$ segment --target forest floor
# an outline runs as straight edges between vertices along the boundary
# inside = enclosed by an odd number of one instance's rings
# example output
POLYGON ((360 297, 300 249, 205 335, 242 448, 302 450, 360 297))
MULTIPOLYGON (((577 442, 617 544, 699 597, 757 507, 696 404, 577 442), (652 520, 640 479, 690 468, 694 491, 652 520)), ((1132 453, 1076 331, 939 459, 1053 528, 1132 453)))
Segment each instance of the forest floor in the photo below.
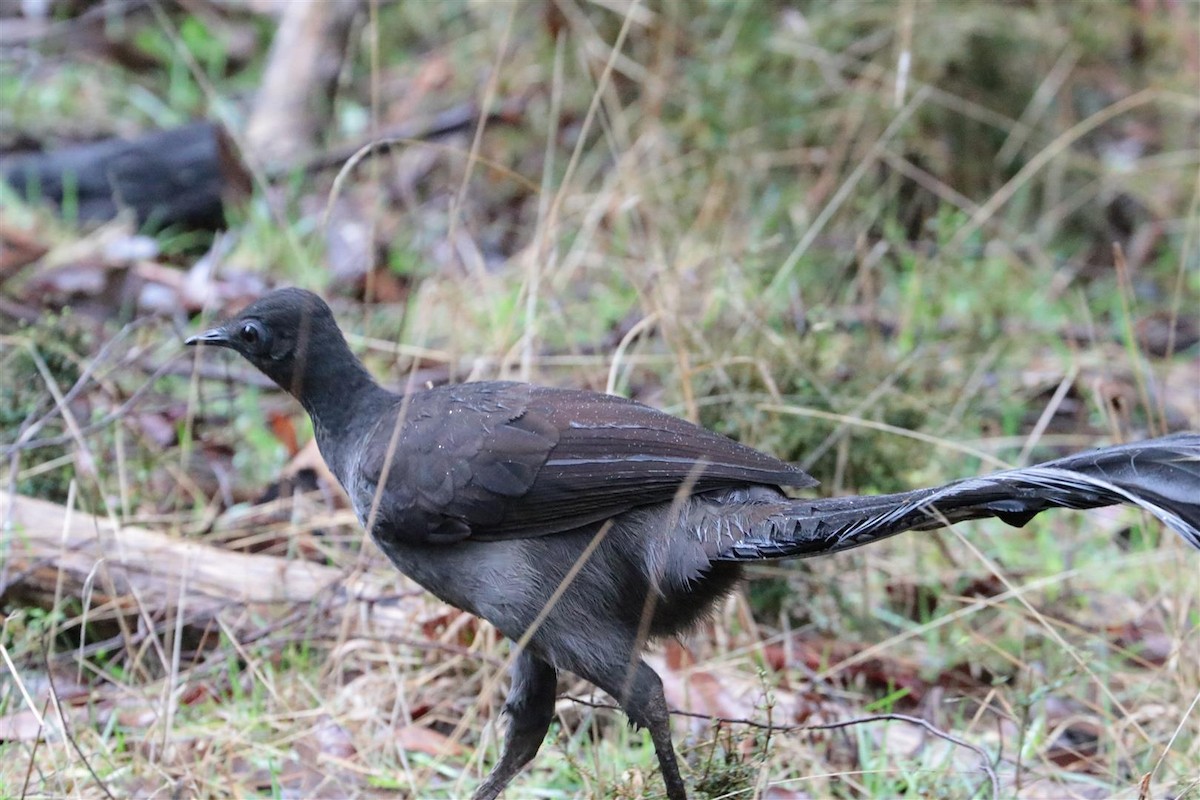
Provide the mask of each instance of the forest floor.
MULTIPOLYGON (((52 204, 25 185, 0 188, 0 797, 466 797, 498 755, 509 646, 491 627, 442 604, 397 574, 363 534, 313 448, 304 411, 237 358, 183 349, 182 339, 276 285, 301 285, 328 297, 355 350, 386 385, 509 378, 630 395, 799 464, 821 480, 818 495, 898 491, 1200 425, 1200 9, 1196 3, 784 3, 569 1, 303 4, 269 0, 52 2, 45 18, 0 1, 0 172, 23 156, 210 121, 227 137, 214 189, 224 224, 156 224, 127 205, 93 218, 78 184, 52 204)), ((1168 529, 1133 509, 1046 513, 1020 530, 992 521, 902 537, 833 558, 760 566, 707 624, 650 655, 666 686, 689 787, 697 798, 991 797, 990 770, 1003 798, 1200 798, 1200 562, 1168 529), (920 718, 864 721, 834 730, 810 727, 876 715, 920 718)), ((565 675, 552 734, 507 797, 661 797, 654 749, 592 688, 565 675)), ((151 176, 178 152, 141 152, 151 176)))

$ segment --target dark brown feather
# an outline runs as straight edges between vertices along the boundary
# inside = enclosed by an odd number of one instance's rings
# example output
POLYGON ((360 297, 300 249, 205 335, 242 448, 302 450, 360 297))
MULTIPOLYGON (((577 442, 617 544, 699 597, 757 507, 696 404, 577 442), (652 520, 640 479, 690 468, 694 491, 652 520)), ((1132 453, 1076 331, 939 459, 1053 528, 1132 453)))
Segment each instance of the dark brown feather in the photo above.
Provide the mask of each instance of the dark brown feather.
POLYGON ((369 507, 388 458, 388 444, 397 418, 403 427, 386 477, 387 491, 381 500, 377 530, 394 536, 422 538, 430 530, 483 540, 532 537, 577 529, 641 506, 671 501, 685 486, 688 494, 752 485, 803 487, 816 483, 798 468, 680 419, 627 399, 586 392, 504 382, 482 382, 418 392, 396 407, 365 440, 358 503, 369 507))

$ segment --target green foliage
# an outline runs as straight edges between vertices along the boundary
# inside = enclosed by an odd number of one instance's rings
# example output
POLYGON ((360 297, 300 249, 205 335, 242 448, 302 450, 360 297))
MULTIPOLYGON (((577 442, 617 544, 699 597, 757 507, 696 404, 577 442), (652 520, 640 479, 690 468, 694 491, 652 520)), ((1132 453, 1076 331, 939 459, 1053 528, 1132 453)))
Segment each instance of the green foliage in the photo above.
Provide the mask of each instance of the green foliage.
POLYGON ((27 649, 44 647, 50 633, 59 629, 68 616, 68 607, 46 609, 32 606, 15 610, 6 615, 4 622, 4 646, 11 649, 16 645, 15 651, 10 653, 15 658, 19 659, 27 655, 27 649))
POLYGON ((287 458, 286 448, 273 433, 266 417, 260 393, 255 389, 247 387, 235 394, 233 400, 233 428, 237 445, 233 458, 234 466, 250 485, 264 486, 276 479, 287 458))
POLYGON ((734 741, 734 734, 727 728, 718 731, 718 737, 711 745, 712 749, 703 772, 693 784, 695 794, 703 798, 718 799, 752 794, 762 766, 745 757, 739 748, 741 741, 734 741))
POLYGON ((784 578, 756 576, 745 583, 745 590, 748 602, 758 619, 773 620, 778 619, 781 613, 793 607, 793 588, 790 581, 784 578))
POLYGON ((907 688, 901 688, 892 690, 863 707, 864 714, 888 714, 896 712, 896 703, 911 694, 911 690, 907 688))

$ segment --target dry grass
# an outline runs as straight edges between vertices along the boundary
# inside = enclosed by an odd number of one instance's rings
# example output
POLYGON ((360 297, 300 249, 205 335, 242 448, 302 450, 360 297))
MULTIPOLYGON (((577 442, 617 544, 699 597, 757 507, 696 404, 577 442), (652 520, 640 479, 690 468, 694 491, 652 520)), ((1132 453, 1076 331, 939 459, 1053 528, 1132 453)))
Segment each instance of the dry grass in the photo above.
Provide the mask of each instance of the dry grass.
MULTIPOLYGON (((804 12, 755 4, 560 3, 541 6, 478 3, 438 12, 415 4, 380 9, 382 28, 364 28, 341 112, 363 101, 373 47, 385 60, 383 80, 408 88, 435 60, 449 72, 442 93, 531 95, 524 128, 409 149, 347 177, 336 196, 328 179, 297 191, 294 229, 281 232, 261 204, 248 212, 223 268, 328 290, 319 219, 339 202, 372 221, 407 294, 403 306, 338 306, 355 345, 378 375, 400 385, 413 370, 442 369, 452 380, 509 377, 628 393, 811 467, 829 492, 884 491, 945 480, 1101 441, 1200 426, 1196 353, 1149 357, 1137 327, 1149 318, 1192 316, 1200 298, 1195 5, 1155 8, 898 4, 810 4, 804 12), (1141 61, 1111 65, 1135 29, 1152 47, 1141 61), (398 201, 390 181, 419 176, 398 201)), ((237 519, 196 475, 208 449, 237 444, 234 480, 269 482, 281 457, 259 401, 300 421, 299 411, 262 393, 231 401, 218 381, 179 381, 164 392, 189 398, 180 443, 161 453, 123 426, 67 447, 81 505, 104 516, 370 573, 413 607, 410 632, 382 638, 327 598, 283 608, 235 603, 205 626, 189 620, 186 586, 167 608, 56 595, 46 602, 5 594, 0 719, 35 727, 0 737, 0 795, 18 797, 465 796, 496 756, 508 647, 492 629, 415 592, 319 495, 285 503, 274 527, 237 519), (110 644, 78 657, 80 631, 110 644)), ((799 726, 890 710, 919 716, 988 752, 1007 798, 1199 796, 1200 561, 1154 522, 1127 511, 1049 514, 1019 532, 995 522, 903 537, 833 559, 765 567, 680 649, 655 656, 675 706, 716 716, 799 726)), ((679 717, 677 735, 697 797, 986 797, 976 754, 897 722, 809 733, 679 717)), ((563 698, 552 736, 508 797, 660 796, 652 747, 614 712, 563 698)), ((171 357, 167 325, 146 325, 97 371, 107 383, 144 383, 132 360, 171 357)), ((27 331, 3 339, 5 367, 45 342, 27 331)), ((32 450, 0 482, 24 480, 45 461, 32 450)))

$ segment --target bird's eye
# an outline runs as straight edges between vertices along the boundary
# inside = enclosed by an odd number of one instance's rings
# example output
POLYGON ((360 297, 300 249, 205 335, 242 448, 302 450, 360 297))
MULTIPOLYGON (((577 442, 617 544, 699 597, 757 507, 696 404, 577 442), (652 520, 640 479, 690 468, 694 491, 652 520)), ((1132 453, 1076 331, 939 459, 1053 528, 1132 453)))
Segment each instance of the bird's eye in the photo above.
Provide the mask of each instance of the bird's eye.
POLYGON ((250 320, 243 323, 237 332, 241 343, 248 351, 257 353, 266 351, 269 347, 269 333, 263 324, 257 320, 250 320))

